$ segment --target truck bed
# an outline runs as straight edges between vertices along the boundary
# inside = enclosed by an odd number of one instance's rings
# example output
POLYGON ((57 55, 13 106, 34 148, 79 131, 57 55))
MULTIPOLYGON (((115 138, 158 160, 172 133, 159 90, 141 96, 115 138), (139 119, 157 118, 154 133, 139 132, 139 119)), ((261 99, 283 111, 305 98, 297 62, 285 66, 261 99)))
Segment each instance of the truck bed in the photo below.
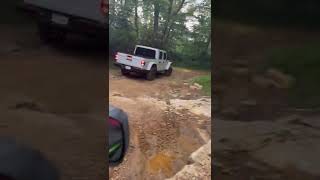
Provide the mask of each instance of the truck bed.
POLYGON ((83 18, 100 22, 101 23, 107 23, 107 18, 100 13, 100 0, 24 0, 25 4, 36 6, 41 8, 50 10, 67 14, 74 16, 83 18))
POLYGON ((117 63, 133 67, 142 69, 147 67, 147 62, 148 64, 149 59, 144 58, 136 56, 130 54, 122 53, 118 53, 117 56, 117 63), (145 60, 146 66, 142 66, 141 63, 142 59, 144 62, 145 60))

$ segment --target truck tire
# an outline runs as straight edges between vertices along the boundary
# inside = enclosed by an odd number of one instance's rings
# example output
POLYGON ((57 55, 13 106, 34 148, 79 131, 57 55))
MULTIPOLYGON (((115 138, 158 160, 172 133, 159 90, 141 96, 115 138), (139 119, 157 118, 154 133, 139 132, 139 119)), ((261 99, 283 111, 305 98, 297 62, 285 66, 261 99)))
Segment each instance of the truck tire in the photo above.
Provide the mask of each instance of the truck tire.
POLYGON ((168 70, 166 70, 164 74, 166 75, 164 76, 170 76, 171 75, 173 70, 171 66, 170 66, 168 70))
POLYGON ((125 76, 129 75, 130 72, 123 68, 121 68, 121 74, 125 76))
POLYGON ((154 80, 156 78, 157 70, 156 66, 152 66, 150 70, 146 75, 146 79, 150 81, 154 80))

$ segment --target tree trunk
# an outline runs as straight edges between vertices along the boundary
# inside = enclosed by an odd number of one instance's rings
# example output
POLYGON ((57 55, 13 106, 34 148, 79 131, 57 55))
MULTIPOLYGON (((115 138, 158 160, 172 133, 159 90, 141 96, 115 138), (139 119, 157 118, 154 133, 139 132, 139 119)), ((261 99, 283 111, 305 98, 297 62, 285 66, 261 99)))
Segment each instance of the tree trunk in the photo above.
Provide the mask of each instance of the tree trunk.
POLYGON ((207 42, 207 46, 208 54, 211 54, 211 31, 210 31, 207 42))
POLYGON ((160 9, 159 2, 156 0, 154 2, 154 27, 153 29, 155 34, 159 33, 158 32, 159 18, 160 9))
POLYGON ((154 21, 153 30, 153 44, 155 47, 159 44, 157 43, 158 41, 158 33, 159 21, 159 17, 160 9, 159 2, 156 0, 154 2, 154 18, 153 23, 154 21))
POLYGON ((162 36, 162 43, 164 46, 167 41, 168 36, 169 37, 168 33, 169 34, 171 29, 173 25, 172 18, 170 17, 174 17, 177 16, 180 11, 182 8, 185 2, 185 0, 182 0, 177 9, 172 14, 173 0, 169 0, 170 4, 168 11, 168 18, 165 24, 165 28, 162 36))
POLYGON ((115 0, 109 0, 109 26, 112 26, 114 21, 115 13, 115 0))
POLYGON ((173 0, 169 0, 169 6, 167 14, 167 19, 164 25, 164 30, 162 35, 162 39, 163 41, 165 37, 168 29, 169 22, 171 21, 171 17, 173 4, 173 0))
POLYGON ((138 19, 139 21, 138 12, 138 0, 135 0, 135 15, 134 22, 136 30, 137 39, 139 39, 139 28, 138 19))

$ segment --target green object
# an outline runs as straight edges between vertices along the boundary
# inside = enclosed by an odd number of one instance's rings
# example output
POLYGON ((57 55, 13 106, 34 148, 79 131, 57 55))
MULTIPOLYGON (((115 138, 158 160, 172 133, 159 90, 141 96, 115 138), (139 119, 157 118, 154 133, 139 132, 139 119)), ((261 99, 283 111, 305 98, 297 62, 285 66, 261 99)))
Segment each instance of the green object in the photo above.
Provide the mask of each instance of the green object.
POLYGON ((109 150, 109 156, 113 154, 116 150, 120 148, 121 144, 119 143, 112 145, 111 149, 110 147, 109 150))
POLYGON ((202 90, 205 95, 210 96, 211 96, 211 74, 206 74, 208 75, 204 75, 193 78, 191 81, 192 85, 193 83, 197 83, 203 86, 202 90))

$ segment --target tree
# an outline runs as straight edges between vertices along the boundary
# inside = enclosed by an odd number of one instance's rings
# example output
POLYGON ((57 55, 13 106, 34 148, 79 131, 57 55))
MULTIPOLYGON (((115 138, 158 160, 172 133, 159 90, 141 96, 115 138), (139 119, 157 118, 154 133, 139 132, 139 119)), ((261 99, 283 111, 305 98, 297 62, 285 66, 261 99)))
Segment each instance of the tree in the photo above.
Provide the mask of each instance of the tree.
POLYGON ((211 45, 211 1, 207 0, 196 1, 192 0, 110 0, 110 12, 109 16, 110 20, 110 24, 109 28, 110 32, 110 48, 114 51, 124 51, 132 48, 136 44, 142 44, 167 50, 171 54, 173 58, 177 59, 182 62, 186 62, 198 59, 208 59, 209 55, 208 49, 210 49, 211 45), (195 22, 192 28, 188 27, 192 24, 191 20, 195 22))

